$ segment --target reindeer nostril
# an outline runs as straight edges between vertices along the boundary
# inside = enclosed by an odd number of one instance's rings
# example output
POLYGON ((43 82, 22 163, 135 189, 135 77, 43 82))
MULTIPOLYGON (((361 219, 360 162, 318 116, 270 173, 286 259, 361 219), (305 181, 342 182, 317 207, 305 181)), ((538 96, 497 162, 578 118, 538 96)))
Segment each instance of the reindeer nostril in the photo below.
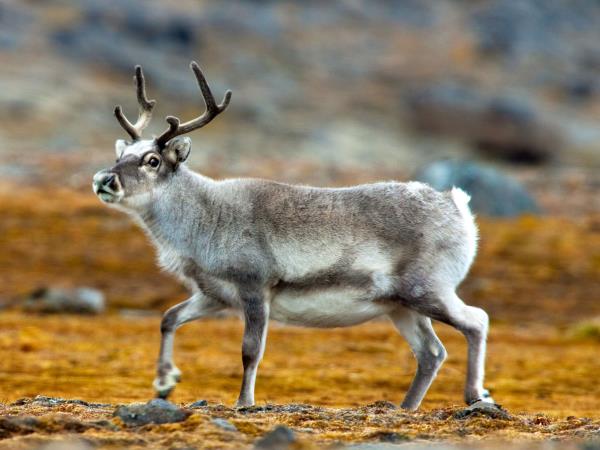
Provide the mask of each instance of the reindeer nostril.
POLYGON ((113 192, 118 190, 117 181, 117 176, 114 174, 108 174, 102 181, 102 187, 107 188, 113 192))
POLYGON ((116 176, 113 174, 112 174, 108 176, 103 180, 103 185, 106 187, 111 188, 109 189, 114 190, 116 189, 116 185, 115 180, 116 182, 116 176))

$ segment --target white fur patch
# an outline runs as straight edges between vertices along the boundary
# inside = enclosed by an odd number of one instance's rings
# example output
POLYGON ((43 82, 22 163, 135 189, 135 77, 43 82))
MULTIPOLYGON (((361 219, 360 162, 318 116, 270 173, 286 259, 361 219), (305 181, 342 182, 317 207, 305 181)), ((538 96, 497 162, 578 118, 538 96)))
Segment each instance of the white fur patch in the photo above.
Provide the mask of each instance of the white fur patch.
POLYGON ((328 289, 321 291, 311 292, 304 294, 289 293, 284 292, 274 297, 271 303, 270 317, 275 320, 291 324, 316 327, 340 327, 356 325, 390 312, 390 306, 370 301, 364 293, 349 289, 328 289))
POLYGON ((140 156, 149 151, 155 149, 155 144, 154 140, 141 140, 133 143, 127 146, 122 152, 121 157, 131 154, 133 155, 140 156))
POLYGON ((339 261, 343 253, 341 248, 330 245, 325 245, 317 241, 310 243, 305 243, 301 244, 294 241, 295 240, 277 242, 272 246, 273 254, 278 264, 284 272, 283 279, 296 279, 301 278, 315 272, 329 268, 339 261))
POLYGON ((410 181, 404 184, 408 192, 413 193, 417 193, 423 189, 426 185, 420 182, 414 181, 410 181))
POLYGON ((379 272, 374 272, 372 275, 373 286, 374 290, 374 297, 383 297, 393 293, 394 287, 393 278, 389 275, 385 273, 379 272))
POLYGON ((477 249, 478 235, 478 231, 473 214, 472 214, 468 204, 470 200, 470 196, 460 188, 453 187, 451 192, 452 198, 458 209, 464 222, 466 234, 468 266, 470 266, 475 256, 477 249))
POLYGON ((374 272, 380 272, 386 274, 390 273, 393 268, 393 262, 388 253, 381 250, 379 245, 375 242, 368 242, 364 244, 361 244, 359 248, 355 250, 355 259, 353 263, 352 268, 359 271, 374 272))

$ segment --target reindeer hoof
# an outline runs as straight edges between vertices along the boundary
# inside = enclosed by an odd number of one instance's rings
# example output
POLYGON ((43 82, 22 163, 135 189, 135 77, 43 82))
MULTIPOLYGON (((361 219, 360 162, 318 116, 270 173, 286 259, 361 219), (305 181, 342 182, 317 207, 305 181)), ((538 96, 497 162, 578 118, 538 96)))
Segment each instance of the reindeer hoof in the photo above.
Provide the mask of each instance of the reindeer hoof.
POLYGON ((176 374, 172 373, 158 378, 154 380, 153 386, 156 392, 158 398, 166 399, 168 397, 175 387, 180 378, 180 374, 176 374))
POLYGON ((161 390, 157 390, 156 393, 156 398, 166 400, 170 394, 173 390, 173 388, 168 388, 170 389, 161 390))
POLYGON ((494 400, 487 389, 486 388, 483 392, 481 399, 479 401, 486 403, 496 404, 494 400))
POLYGON ((255 403, 253 401, 241 400, 238 399, 238 400, 235 405, 235 408, 246 408, 254 406, 255 403))
POLYGON ((466 400, 467 405, 469 406, 473 405, 477 403, 482 403, 495 404, 494 400, 487 389, 484 389, 480 397, 474 398, 470 400, 466 400))
POLYGON ((153 386, 156 392, 156 396, 157 398, 166 399, 171 393, 174 389, 175 388, 175 384, 170 385, 160 384, 155 381, 154 385, 153 386))

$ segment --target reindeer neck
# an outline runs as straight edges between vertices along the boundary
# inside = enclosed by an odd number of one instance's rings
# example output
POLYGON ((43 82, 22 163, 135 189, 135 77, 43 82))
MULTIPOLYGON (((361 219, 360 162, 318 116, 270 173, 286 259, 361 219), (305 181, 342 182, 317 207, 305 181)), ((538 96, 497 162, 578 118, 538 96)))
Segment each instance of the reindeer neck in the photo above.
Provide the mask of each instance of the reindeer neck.
POLYGON ((214 181, 182 166, 172 175, 171 180, 161 189, 154 192, 152 200, 144 210, 139 213, 139 220, 154 242, 161 248, 168 248, 183 253, 193 253, 205 232, 206 229, 210 227, 213 220, 214 200, 213 189, 214 181))

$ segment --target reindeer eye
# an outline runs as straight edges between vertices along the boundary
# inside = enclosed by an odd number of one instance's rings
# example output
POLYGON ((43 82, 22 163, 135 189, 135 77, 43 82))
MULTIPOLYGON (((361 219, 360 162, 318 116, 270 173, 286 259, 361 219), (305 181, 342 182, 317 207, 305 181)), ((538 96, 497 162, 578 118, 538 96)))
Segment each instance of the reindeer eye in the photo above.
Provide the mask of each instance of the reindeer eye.
POLYGON ((156 157, 152 156, 148 161, 148 163, 152 168, 156 168, 159 166, 160 162, 160 160, 156 157))

